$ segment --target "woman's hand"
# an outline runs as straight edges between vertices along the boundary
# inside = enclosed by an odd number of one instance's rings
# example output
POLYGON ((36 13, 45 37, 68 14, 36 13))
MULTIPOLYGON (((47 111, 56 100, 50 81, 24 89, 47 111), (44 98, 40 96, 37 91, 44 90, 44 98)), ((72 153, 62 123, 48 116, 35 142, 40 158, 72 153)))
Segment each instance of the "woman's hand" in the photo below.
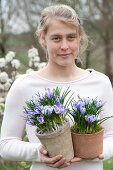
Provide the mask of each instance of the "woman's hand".
POLYGON ((101 154, 97 157, 101 160, 105 159, 104 158, 103 154, 101 154))
MULTIPOLYGON (((83 160, 86 160, 81 158, 75 157, 71 160, 71 163, 75 162, 79 162, 83 160)), ((97 157, 101 160, 105 159, 103 158, 105 157, 101 154, 97 157)), ((93 160, 92 158, 91 160, 93 160)))
POLYGON ((39 150, 42 155, 42 162, 43 162, 48 166, 55 168, 60 168, 58 169, 70 166, 71 162, 65 163, 65 158, 62 157, 62 155, 58 155, 54 157, 51 158, 49 157, 47 152, 43 146, 41 146, 39 150))

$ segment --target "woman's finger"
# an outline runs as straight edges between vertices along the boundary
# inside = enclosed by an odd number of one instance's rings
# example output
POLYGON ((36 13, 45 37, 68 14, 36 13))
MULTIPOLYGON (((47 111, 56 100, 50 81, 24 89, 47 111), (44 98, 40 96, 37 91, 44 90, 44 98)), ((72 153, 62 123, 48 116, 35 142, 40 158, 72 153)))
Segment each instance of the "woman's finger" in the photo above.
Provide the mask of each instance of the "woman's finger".
POLYGON ((59 167, 59 169, 67 167, 71 165, 71 162, 67 162, 69 163, 66 163, 59 167))
POLYGON ((54 164, 62 159, 62 155, 58 155, 54 157, 50 158, 51 157, 45 156, 43 154, 42 159, 42 161, 47 164, 54 164))
POLYGON ((103 154, 101 154, 97 157, 101 160, 105 159, 104 158, 103 154))
POLYGON ((79 162, 83 160, 82 158, 75 157, 71 160, 72 164, 74 162, 79 162))
POLYGON ((43 145, 41 146, 40 146, 39 150, 41 154, 47 155, 47 152, 43 145))
POLYGON ((66 163, 65 162, 65 158, 62 158, 62 159, 53 164, 46 164, 46 165, 51 167, 60 169, 63 168, 70 166, 71 163, 70 162, 66 163))

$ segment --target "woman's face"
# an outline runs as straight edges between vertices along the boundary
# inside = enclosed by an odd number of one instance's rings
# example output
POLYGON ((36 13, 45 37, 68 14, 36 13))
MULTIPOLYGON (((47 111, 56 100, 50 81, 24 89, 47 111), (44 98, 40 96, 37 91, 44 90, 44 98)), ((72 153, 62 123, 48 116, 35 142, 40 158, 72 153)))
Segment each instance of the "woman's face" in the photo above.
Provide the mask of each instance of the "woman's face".
POLYGON ((79 47, 80 38, 77 34, 77 30, 76 29, 73 25, 65 23, 65 22, 57 20, 51 20, 51 22, 49 24, 46 35, 43 38, 43 40, 44 44, 47 48, 49 60, 50 63, 53 64, 63 66, 69 66, 73 64, 75 64, 74 58, 78 55, 79 47))

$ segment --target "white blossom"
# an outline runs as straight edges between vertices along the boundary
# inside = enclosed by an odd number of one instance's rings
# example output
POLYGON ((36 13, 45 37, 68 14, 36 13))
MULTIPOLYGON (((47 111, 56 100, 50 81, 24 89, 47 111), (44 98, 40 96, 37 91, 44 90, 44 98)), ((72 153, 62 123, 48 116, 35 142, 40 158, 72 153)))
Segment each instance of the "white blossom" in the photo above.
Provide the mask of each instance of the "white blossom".
POLYGON ((0 103, 4 103, 5 101, 6 100, 2 97, 0 97, 0 103))
POLYGON ((33 64, 32 60, 30 60, 28 65, 30 66, 28 67, 32 67, 33 65, 33 64))
POLYGON ((11 74, 12 77, 15 77, 16 75, 16 71, 12 71, 11 74))
POLYGON ((44 68, 47 64, 46 62, 41 62, 43 63, 39 63, 38 68, 40 69, 44 68))
POLYGON ((0 58, 0 68, 6 67, 5 66, 6 62, 5 58, 0 58))
POLYGON ((8 74, 5 72, 1 72, 0 75, 0 82, 2 83, 6 83, 8 78, 8 74))
POLYGON ((4 85, 0 83, 0 90, 4 90, 4 85))
POLYGON ((33 71, 34 71, 34 70, 30 68, 31 69, 26 70, 26 72, 27 74, 33 71))
POLYGON ((13 82, 13 80, 9 78, 7 81, 8 83, 12 84, 13 82))
POLYGON ((11 86, 11 83, 7 82, 4 84, 4 90, 7 91, 8 91, 11 86))
POLYGON ((6 56, 6 60, 7 62, 11 62, 15 56, 15 52, 11 51, 10 50, 6 56))
POLYGON ((33 63, 37 62, 40 62, 40 60, 39 56, 36 56, 33 61, 35 62, 33 63))
POLYGON ((15 59, 11 61, 12 67, 16 68, 17 70, 20 66, 20 61, 16 59, 15 59))
POLYGON ((28 57, 30 58, 34 58, 39 55, 38 52, 39 51, 35 48, 32 48, 28 50, 28 57))
POLYGON ((36 67, 40 66, 39 65, 39 62, 35 62, 34 65, 36 67))

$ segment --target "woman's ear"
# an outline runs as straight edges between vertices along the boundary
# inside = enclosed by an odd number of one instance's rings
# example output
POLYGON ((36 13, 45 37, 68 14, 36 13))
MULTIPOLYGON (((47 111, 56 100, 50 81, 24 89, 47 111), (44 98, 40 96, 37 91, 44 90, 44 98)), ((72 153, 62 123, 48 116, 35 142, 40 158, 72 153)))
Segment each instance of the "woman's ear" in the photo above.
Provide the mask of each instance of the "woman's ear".
POLYGON ((44 35, 40 33, 40 38, 42 42, 43 45, 46 46, 46 40, 44 35))

